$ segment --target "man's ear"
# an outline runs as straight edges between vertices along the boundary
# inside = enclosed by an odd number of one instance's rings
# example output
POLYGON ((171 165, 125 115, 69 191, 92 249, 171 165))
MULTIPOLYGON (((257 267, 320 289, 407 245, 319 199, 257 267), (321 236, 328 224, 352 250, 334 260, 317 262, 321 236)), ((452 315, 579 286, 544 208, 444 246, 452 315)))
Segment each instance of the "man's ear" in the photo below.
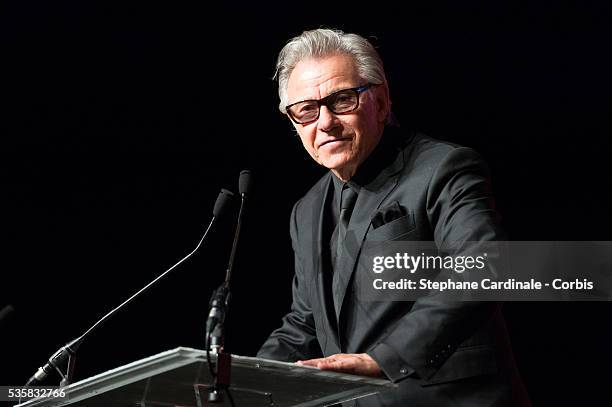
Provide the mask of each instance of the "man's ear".
POLYGON ((388 87, 384 84, 381 85, 376 87, 377 114, 377 118, 378 122, 385 123, 389 114, 391 107, 391 101, 389 97, 388 87))

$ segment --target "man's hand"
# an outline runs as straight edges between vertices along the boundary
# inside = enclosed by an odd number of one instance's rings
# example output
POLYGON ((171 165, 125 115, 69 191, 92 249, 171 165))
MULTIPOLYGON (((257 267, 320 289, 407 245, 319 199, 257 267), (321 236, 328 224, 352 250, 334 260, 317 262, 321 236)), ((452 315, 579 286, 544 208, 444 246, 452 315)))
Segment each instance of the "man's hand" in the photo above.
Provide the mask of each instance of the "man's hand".
POLYGON ((363 353, 359 354, 337 354, 324 358, 306 360, 295 362, 299 365, 310 366, 323 370, 328 370, 359 375, 378 377, 382 377, 383 373, 376 361, 374 361, 367 353, 363 353))

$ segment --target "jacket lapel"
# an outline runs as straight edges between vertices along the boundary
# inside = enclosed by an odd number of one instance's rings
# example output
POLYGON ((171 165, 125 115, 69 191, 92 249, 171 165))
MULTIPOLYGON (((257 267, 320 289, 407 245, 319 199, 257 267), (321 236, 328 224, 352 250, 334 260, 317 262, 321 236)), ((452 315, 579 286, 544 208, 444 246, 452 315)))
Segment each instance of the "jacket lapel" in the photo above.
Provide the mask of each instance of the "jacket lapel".
MULTIPOLYGON (((325 325, 327 339, 334 338, 335 342, 335 347, 339 349, 338 339, 336 334, 337 330, 335 312, 333 306, 333 300, 330 296, 329 287, 331 283, 329 263, 326 270, 324 254, 328 250, 323 245, 329 245, 329 240, 330 236, 325 236, 324 232, 327 213, 328 200, 333 199, 332 176, 329 172, 327 180, 323 182, 317 201, 312 207, 313 211, 312 219, 314 220, 313 231, 313 249, 312 258, 315 269, 316 293, 319 298, 312 303, 320 306, 321 323, 325 325)), ((326 344, 321 344, 325 349, 329 346, 326 344)))
POLYGON ((391 165, 381 171, 379 175, 372 181, 360 188, 359 194, 352 214, 343 249, 343 255, 338 265, 338 269, 341 273, 341 283, 339 295, 340 309, 336 316, 337 318, 336 322, 339 330, 346 291, 355 269, 357 260, 366 234, 370 226, 372 217, 383 201, 397 185, 399 178, 399 174, 404 166, 404 156, 401 152, 396 158, 391 165))

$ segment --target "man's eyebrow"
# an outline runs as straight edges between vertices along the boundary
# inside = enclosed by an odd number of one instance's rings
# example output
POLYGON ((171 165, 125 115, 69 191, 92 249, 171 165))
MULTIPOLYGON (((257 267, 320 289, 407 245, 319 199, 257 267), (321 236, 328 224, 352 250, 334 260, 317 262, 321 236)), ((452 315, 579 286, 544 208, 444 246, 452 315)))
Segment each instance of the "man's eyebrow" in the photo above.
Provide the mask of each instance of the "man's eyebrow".
POLYGON ((316 101, 321 99, 309 98, 301 98, 303 99, 299 99, 293 102, 288 103, 288 105, 292 105, 298 103, 309 101, 316 101))
POLYGON ((344 86, 342 87, 336 88, 330 92, 329 92, 327 96, 334 93, 345 90, 353 88, 350 86, 344 86))
POLYGON ((300 99, 293 103, 297 103, 307 101, 316 101, 321 99, 311 98, 304 98, 300 99))
POLYGON ((341 91, 353 89, 358 88, 354 86, 342 86, 344 87, 340 87, 333 90, 323 98, 328 97, 328 96, 341 91))
POLYGON ((351 87, 341 87, 333 90, 325 96, 323 97, 318 99, 314 98, 306 98, 295 101, 296 102, 289 103, 289 105, 302 102, 309 101, 316 101, 321 100, 333 94, 343 90, 352 89, 351 87))

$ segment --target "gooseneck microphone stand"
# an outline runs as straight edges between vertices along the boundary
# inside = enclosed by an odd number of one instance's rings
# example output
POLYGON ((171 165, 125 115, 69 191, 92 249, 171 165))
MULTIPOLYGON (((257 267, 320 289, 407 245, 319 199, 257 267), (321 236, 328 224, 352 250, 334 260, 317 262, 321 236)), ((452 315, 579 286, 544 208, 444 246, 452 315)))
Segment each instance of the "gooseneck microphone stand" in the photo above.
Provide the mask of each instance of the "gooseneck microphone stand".
POLYGON ((239 239, 246 198, 251 188, 252 179, 250 171, 245 170, 240 173, 239 182, 239 192, 241 196, 241 203, 229 261, 224 282, 214 291, 211 297, 209 307, 209 313, 206 324, 206 351, 208 364, 213 381, 213 385, 208 394, 208 403, 223 403, 223 393, 227 394, 231 405, 235 406, 229 389, 231 372, 231 354, 224 352, 225 334, 225 319, 230 299, 230 282, 239 239), (216 364, 212 362, 211 354, 216 355, 216 364))
POLYGON ((118 306, 113 309, 95 323, 82 335, 63 346, 50 357, 45 365, 39 368, 35 374, 29 379, 25 386, 29 386, 38 384, 44 380, 53 370, 57 371, 62 378, 60 386, 65 386, 70 384, 73 375, 76 353, 79 347, 87 336, 88 336, 105 321, 140 295, 150 287, 165 276, 190 257, 198 250, 204 241, 215 221, 225 210, 229 206, 229 202, 233 195, 229 190, 222 189, 215 203, 213 211, 213 216, 207 228, 195 249, 188 254, 179 261, 126 300, 118 306), (67 360, 66 374, 61 370, 67 360))

